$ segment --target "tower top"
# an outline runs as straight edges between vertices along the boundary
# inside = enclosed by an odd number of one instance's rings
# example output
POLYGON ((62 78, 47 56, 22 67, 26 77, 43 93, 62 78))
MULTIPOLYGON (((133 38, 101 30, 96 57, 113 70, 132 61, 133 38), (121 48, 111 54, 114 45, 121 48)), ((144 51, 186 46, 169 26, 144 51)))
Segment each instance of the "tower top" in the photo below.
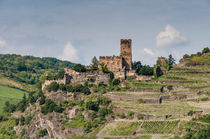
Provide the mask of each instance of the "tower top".
POLYGON ((133 40, 129 39, 121 39, 121 44, 128 44, 126 43, 131 44, 131 41, 133 40))

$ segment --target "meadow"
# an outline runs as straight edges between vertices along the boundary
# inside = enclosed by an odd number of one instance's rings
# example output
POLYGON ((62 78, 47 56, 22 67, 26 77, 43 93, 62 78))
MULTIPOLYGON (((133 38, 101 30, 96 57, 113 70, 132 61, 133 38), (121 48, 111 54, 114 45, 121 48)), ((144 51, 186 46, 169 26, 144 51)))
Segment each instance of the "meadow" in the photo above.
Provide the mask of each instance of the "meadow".
POLYGON ((13 104, 17 103, 18 101, 22 99, 23 95, 25 94, 27 95, 28 93, 24 91, 17 89, 6 86, 0 85, 0 114, 3 110, 3 108, 6 101, 8 101, 13 104))

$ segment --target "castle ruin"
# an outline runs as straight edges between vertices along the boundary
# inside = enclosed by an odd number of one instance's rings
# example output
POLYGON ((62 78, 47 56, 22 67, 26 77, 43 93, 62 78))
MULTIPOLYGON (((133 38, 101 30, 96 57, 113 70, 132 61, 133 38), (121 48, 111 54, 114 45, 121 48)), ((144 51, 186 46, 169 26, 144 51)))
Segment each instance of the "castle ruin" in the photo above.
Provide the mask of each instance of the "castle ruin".
POLYGON ((119 73, 123 73, 123 76, 127 76, 124 74, 131 72, 132 72, 132 47, 131 43, 132 43, 131 39, 121 39, 120 44, 120 56, 100 56, 99 59, 99 63, 102 64, 102 63, 107 66, 108 70, 114 73, 115 74, 119 73))

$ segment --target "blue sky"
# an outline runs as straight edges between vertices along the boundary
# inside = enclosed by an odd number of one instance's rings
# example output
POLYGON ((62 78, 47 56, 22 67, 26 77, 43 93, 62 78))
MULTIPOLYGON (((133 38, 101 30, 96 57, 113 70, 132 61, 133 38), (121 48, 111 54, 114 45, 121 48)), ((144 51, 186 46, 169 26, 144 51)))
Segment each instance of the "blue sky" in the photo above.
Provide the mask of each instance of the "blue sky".
POLYGON ((168 56, 170 52, 178 61, 185 53, 191 54, 201 50, 205 47, 210 47, 210 0, 133 0, 0 0, 0 53, 12 53, 26 55, 30 55, 42 57, 55 57, 60 59, 67 60, 84 64, 89 64, 93 56, 104 56, 119 55, 120 47, 120 39, 132 38, 133 46, 133 60, 140 60, 144 64, 148 64, 153 65, 159 56, 168 56))

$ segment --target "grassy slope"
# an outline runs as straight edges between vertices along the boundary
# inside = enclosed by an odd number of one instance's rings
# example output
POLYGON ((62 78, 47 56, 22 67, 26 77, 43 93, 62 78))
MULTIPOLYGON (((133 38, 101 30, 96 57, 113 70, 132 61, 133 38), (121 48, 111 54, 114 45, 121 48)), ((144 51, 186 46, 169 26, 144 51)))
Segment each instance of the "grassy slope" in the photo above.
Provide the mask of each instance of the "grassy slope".
POLYGON ((18 89, 12 88, 5 86, 0 85, 0 113, 2 112, 5 102, 8 101, 11 103, 14 103, 12 104, 17 103, 21 98, 22 100, 23 94, 26 94, 27 96, 27 92, 22 91, 18 89))

